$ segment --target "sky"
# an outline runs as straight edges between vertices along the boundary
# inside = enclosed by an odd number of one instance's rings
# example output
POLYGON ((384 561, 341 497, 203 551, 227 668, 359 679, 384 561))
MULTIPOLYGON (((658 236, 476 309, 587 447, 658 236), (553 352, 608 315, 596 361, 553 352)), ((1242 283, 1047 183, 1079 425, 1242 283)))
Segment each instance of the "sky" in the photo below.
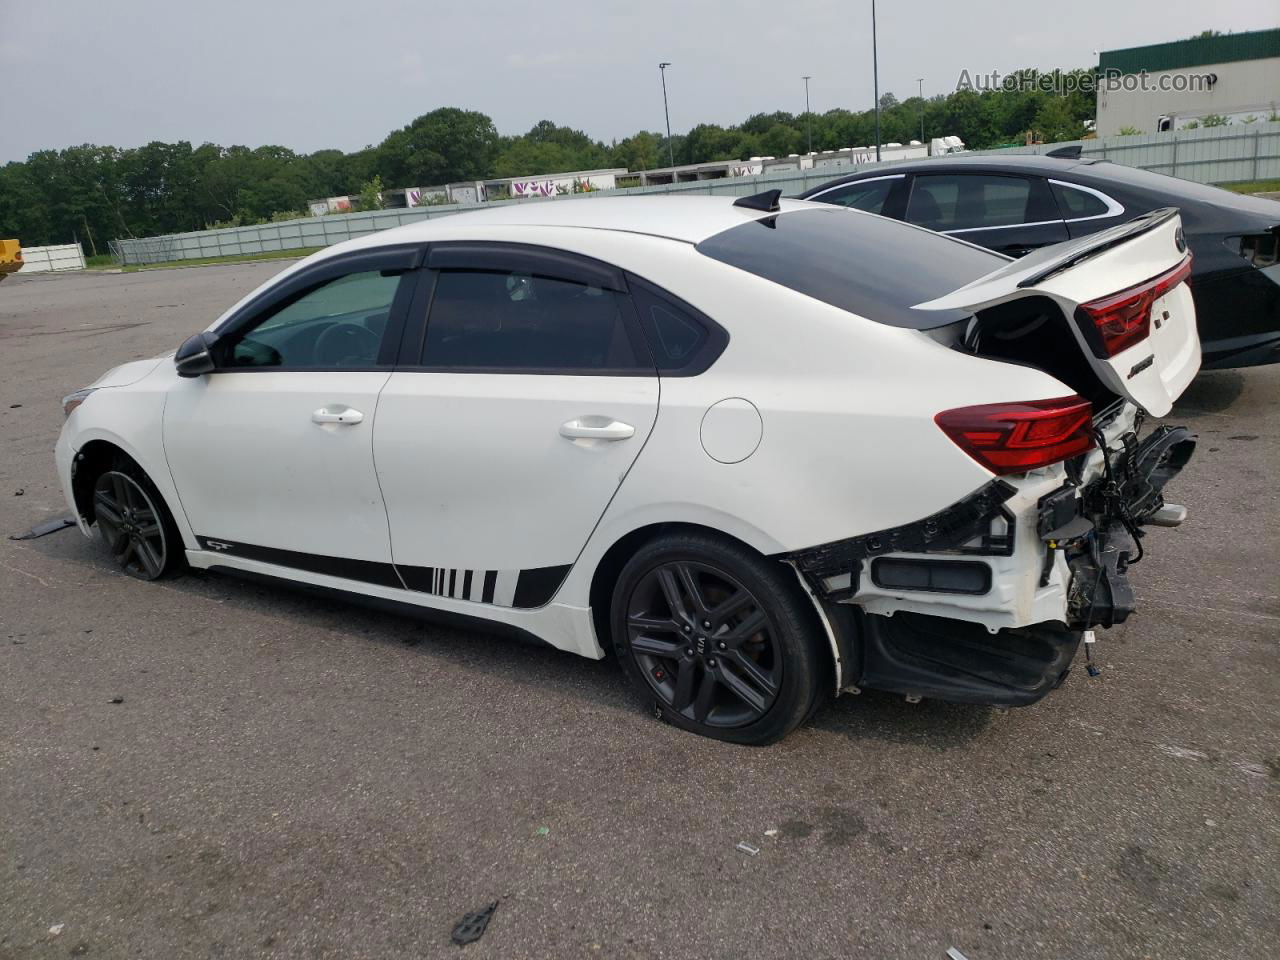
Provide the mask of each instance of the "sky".
MULTIPOLYGON (((605 141, 664 126, 658 62, 671 61, 666 73, 673 133, 703 122, 729 125, 759 111, 804 111, 804 75, 809 73, 812 110, 869 109, 873 102, 870 0, 683 0, 575 0, 439 2, 435 0, 92 0, 0 0, 0 163, 22 159, 35 150, 90 143, 132 147, 154 140, 285 146, 300 152, 361 149, 437 106, 456 106, 485 112, 503 134, 521 133, 545 118, 605 141)), ((1211 5, 1149 0, 1077 0, 1072 4, 995 0, 882 2, 877 9, 880 88, 905 100, 923 77, 925 95, 951 92, 964 69, 975 75, 1016 68, 1093 67, 1099 51, 1185 38, 1206 29, 1240 31, 1280 26, 1280 18, 1271 2, 1221 0, 1211 5)))

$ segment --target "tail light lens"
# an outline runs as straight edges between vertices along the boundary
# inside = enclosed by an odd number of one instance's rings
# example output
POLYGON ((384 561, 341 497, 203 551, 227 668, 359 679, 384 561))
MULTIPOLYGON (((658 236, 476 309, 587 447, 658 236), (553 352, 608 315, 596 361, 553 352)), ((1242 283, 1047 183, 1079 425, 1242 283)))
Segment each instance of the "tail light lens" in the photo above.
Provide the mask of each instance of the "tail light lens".
POLYGON ((979 463, 997 475, 1020 473, 1046 466, 1083 453, 1094 446, 1091 403, 1080 396, 1070 396, 1064 398, 971 406, 944 411, 935 416, 935 422, 956 444, 979 463))
POLYGON ((1081 305, 1080 309, 1090 318, 1099 333, 1106 356, 1113 357, 1129 347, 1147 338, 1150 332, 1151 312, 1154 302, 1188 279, 1191 273, 1191 257, 1189 253, 1176 267, 1156 277, 1128 289, 1081 305))

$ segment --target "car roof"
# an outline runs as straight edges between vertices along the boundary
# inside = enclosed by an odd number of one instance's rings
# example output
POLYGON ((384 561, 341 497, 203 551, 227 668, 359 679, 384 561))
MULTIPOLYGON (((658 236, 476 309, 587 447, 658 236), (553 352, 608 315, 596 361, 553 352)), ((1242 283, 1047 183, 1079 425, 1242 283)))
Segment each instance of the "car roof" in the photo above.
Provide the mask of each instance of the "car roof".
MULTIPOLYGON (((448 239, 449 234, 463 231, 474 235, 474 228, 517 226, 591 229, 643 234, 695 244, 734 226, 773 215, 769 211, 734 206, 735 196, 647 196, 634 197, 587 197, 500 203, 473 211, 425 220, 378 233, 376 245, 448 239)), ((780 212, 814 208, 814 204, 793 200, 781 200, 780 212)))
POLYGON ((1106 162, 1099 159, 1085 158, 1062 158, 1030 154, 1004 155, 955 155, 886 164, 836 177, 804 192, 801 196, 842 183, 881 176, 927 171, 932 172, 966 168, 1019 169, 1044 175, 1060 174, 1075 168, 1089 168, 1106 162))

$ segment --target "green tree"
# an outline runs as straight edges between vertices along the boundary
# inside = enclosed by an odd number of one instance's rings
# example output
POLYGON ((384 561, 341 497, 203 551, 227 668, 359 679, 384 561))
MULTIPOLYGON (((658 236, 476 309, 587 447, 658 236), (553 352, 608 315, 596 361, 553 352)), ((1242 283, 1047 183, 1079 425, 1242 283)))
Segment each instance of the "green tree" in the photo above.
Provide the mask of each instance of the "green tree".
POLYGON ((1084 135, 1083 124, 1072 116, 1070 106, 1063 97, 1050 96, 1035 115, 1033 128, 1045 143, 1079 139, 1084 135))
POLYGON ((421 116, 400 130, 389 135, 378 148, 378 171, 389 182, 402 186, 426 186, 458 181, 481 179, 489 175, 499 149, 499 137, 491 119, 486 114, 444 106, 421 116))

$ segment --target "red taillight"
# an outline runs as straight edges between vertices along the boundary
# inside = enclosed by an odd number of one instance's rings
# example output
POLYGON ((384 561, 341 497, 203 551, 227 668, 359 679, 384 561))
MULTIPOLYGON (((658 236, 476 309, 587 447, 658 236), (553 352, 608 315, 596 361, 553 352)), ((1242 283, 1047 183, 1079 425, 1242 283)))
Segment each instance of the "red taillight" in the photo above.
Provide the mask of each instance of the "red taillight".
POLYGON ((1189 254, 1173 269, 1134 287, 1081 305, 1081 309, 1089 316, 1099 333, 1107 356, 1114 356, 1148 336, 1150 331, 1151 309, 1155 301, 1186 280, 1191 275, 1191 255, 1189 254))
POLYGON ((1085 452, 1094 446, 1091 403, 1077 395, 1056 399, 979 405, 948 410, 936 415, 935 422, 962 449, 991 472, 1001 475, 1024 472, 1048 465, 1085 452))

